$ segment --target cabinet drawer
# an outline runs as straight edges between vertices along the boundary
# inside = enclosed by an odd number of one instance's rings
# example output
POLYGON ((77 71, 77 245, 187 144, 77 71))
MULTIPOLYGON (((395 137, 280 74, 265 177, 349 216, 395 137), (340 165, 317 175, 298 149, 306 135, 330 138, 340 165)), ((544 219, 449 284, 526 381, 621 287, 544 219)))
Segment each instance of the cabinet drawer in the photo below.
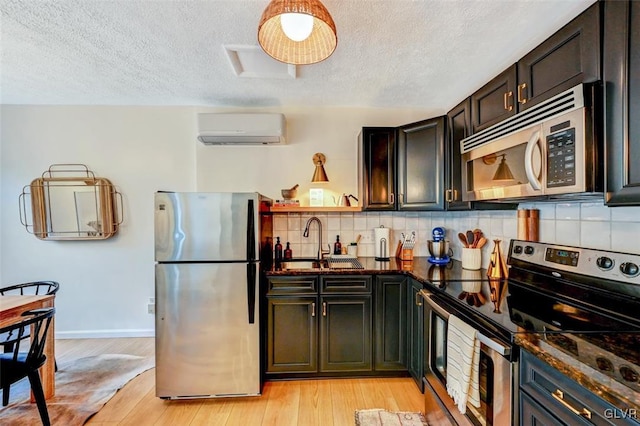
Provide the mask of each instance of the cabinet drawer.
POLYGON ((526 393, 556 417, 566 424, 571 425, 638 425, 639 423, 631 419, 629 415, 623 416, 626 412, 612 405, 583 387, 551 366, 545 363, 526 351, 522 351, 520 371, 521 391, 526 393))
POLYGON ((321 294, 332 293, 372 293, 372 277, 369 275, 336 275, 334 276, 321 276, 320 280, 321 282, 321 294))
POLYGON ((318 276, 280 276, 276 277, 268 277, 268 284, 267 295, 272 296, 272 295, 295 294, 304 294, 317 293, 318 287, 318 276))

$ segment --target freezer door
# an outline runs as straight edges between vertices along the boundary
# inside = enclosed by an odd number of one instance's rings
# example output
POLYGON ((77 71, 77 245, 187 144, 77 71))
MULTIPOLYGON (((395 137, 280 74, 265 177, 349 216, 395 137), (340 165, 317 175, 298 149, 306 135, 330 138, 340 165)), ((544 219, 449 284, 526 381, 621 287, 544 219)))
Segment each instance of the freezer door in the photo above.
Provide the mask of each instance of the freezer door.
POLYGON ((248 395, 260 395, 260 345, 257 296, 258 292, 257 278, 258 263, 209 264, 199 263, 195 264, 156 264, 156 395, 161 398, 200 397, 248 395))
POLYGON ((155 194, 155 260, 159 262, 188 261, 248 261, 257 260, 259 251, 260 227, 259 213, 260 209, 260 195, 256 193, 180 193, 160 192, 155 194))

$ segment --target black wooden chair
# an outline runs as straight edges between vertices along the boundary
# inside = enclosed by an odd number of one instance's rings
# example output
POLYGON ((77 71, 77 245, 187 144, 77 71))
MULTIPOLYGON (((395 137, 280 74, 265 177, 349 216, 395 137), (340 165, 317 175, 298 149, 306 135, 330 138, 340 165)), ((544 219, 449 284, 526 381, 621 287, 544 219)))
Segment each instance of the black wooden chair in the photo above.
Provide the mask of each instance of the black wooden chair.
MULTIPOLYGON (((54 281, 35 281, 33 282, 23 283, 0 288, 0 296, 5 295, 49 295, 56 294, 59 289, 59 283, 54 281)), ((16 341, 15 333, 0 333, 0 344, 3 348, 3 352, 7 353, 13 351, 13 347, 16 341)), ((29 333, 27 332, 22 338, 29 338, 29 333)))
POLYGON ((55 308, 41 308, 22 313, 25 319, 10 325, 0 328, 0 333, 15 332, 18 338, 11 353, 0 353, 0 386, 3 391, 3 406, 8 404, 9 396, 9 390, 11 385, 26 377, 28 378, 37 406, 43 426, 50 426, 50 422, 42 385, 38 371, 44 364, 46 360, 44 353, 47 332, 55 312, 55 308), (20 337, 31 333, 31 341, 28 352, 20 352, 20 344, 25 340, 20 337))

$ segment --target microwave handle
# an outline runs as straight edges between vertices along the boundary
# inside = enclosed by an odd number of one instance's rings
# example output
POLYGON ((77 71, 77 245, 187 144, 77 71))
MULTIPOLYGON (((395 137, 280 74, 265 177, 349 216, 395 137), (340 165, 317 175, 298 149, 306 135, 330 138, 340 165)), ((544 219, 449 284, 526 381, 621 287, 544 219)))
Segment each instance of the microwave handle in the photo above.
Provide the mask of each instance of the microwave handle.
POLYGON ((534 190, 541 190, 542 186, 541 182, 538 179, 533 169, 533 159, 534 147, 539 143, 540 139, 540 131, 538 130, 533 132, 527 144, 525 152, 524 161, 526 175, 528 180, 530 184, 534 190))

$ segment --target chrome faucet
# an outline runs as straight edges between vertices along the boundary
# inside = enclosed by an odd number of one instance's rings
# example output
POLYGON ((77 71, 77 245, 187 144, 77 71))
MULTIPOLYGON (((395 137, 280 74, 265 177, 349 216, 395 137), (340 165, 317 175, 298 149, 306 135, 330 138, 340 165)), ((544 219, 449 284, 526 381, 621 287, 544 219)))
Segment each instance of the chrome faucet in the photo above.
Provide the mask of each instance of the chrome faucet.
POLYGON ((322 260, 325 254, 329 254, 330 252, 329 250, 325 251, 322 250, 322 224, 319 218, 312 216, 306 223, 305 228, 303 233, 303 237, 308 238, 309 236, 309 232, 310 226, 312 222, 316 222, 318 226, 318 249, 317 256, 318 260, 322 260))

